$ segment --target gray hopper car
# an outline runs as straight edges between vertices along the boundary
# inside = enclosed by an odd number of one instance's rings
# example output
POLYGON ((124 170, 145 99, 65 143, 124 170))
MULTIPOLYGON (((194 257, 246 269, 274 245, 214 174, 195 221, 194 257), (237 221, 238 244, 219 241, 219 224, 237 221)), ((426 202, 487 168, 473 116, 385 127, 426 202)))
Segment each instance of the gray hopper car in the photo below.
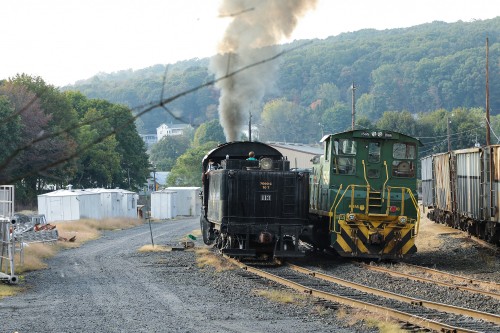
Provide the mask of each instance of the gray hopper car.
POLYGON ((495 244, 499 244, 500 234, 500 216, 499 212, 500 204, 500 144, 490 146, 459 150, 428 156, 421 159, 422 181, 422 205, 430 209, 427 216, 433 221, 444 224, 454 228, 463 230, 479 238, 495 244))

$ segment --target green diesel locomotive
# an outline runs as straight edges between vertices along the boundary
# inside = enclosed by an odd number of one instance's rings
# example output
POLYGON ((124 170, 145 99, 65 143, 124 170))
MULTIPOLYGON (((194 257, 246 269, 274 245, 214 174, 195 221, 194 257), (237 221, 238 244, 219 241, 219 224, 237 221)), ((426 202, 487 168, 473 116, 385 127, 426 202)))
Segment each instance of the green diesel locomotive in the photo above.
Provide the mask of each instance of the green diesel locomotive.
POLYGON ((340 255, 346 257, 358 257, 384 259, 398 259, 416 252, 415 239, 418 232, 420 215, 417 196, 417 166, 418 148, 423 144, 417 139, 394 131, 370 130, 353 130, 324 136, 321 141, 324 145, 324 154, 314 159, 310 182, 310 215, 315 227, 315 245, 320 248, 331 248, 340 255))

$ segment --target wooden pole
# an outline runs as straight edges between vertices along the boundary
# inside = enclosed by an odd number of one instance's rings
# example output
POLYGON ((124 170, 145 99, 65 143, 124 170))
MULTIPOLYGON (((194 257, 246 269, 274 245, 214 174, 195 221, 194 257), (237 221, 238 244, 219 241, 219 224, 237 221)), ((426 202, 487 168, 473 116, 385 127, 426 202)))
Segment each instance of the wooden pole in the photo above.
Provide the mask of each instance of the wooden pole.
POLYGON ((351 86, 352 90, 352 130, 356 129, 355 128, 355 93, 356 87, 353 80, 352 87, 351 86))
POLYGON ((487 122, 486 131, 486 145, 489 146, 490 144, 490 116, 489 95, 489 47, 488 38, 486 38, 486 118, 487 122))

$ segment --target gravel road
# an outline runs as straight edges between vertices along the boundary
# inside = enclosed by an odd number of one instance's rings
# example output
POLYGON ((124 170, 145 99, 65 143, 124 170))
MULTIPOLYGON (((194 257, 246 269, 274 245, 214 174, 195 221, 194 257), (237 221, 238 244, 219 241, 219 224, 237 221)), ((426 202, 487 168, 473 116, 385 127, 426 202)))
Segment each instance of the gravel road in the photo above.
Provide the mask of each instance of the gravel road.
MULTIPOLYGON (((365 327, 363 321, 342 319, 335 310, 320 306, 312 298, 296 304, 282 304, 254 294, 253 290, 270 288, 261 281, 246 278, 236 271, 215 272, 213 268, 199 269, 196 264, 196 254, 192 251, 183 251, 138 253, 138 248, 150 243, 150 232, 148 224, 126 230, 107 232, 98 240, 87 243, 79 248, 64 250, 48 261, 49 269, 27 273, 22 285, 29 289, 21 294, 0 300, 0 333, 29 332, 235 332, 361 332, 378 331, 365 327)), ((166 245, 176 244, 181 238, 199 227, 198 219, 181 219, 152 225, 155 244, 166 245)), ((196 240, 196 246, 203 246, 202 241, 196 240)))

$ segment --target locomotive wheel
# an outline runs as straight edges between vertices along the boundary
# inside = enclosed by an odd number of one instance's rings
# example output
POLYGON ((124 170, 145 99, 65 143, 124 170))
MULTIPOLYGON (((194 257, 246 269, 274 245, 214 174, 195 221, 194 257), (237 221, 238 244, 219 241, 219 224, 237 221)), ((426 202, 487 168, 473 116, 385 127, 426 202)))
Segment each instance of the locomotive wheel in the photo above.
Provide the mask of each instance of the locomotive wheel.
POLYGON ((210 239, 210 224, 206 218, 202 215, 200 218, 200 226, 203 239, 204 243, 207 245, 212 245, 214 241, 210 239))

